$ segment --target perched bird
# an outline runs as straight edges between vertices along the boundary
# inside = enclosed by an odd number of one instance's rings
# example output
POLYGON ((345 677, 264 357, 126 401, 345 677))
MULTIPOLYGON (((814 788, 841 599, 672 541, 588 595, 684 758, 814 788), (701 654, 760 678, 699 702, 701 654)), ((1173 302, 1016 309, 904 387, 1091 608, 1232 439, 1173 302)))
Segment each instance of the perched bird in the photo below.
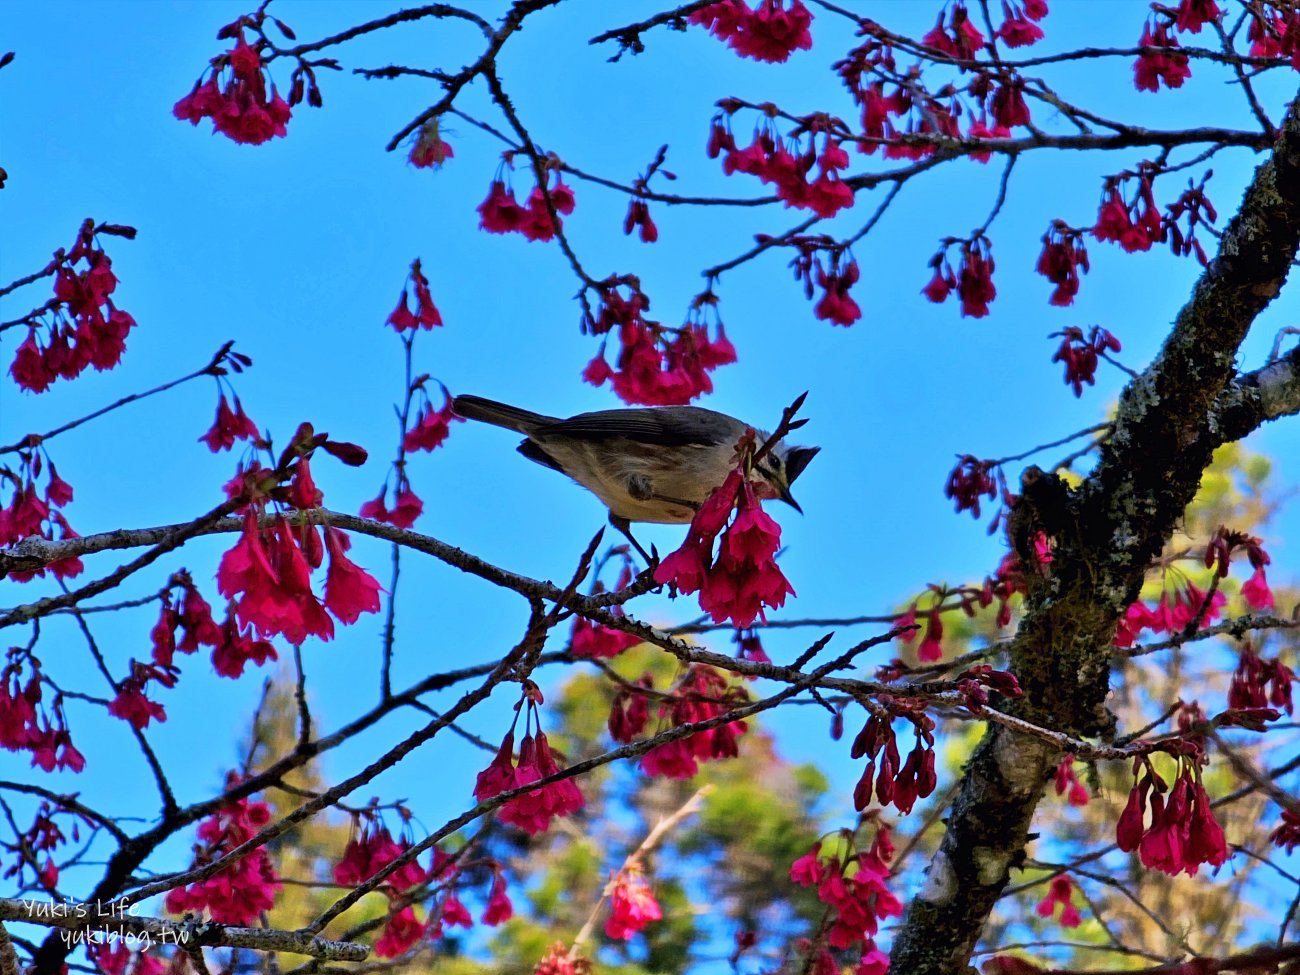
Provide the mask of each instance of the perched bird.
MULTIPOLYGON (((634 408, 589 412, 565 419, 542 415, 481 397, 464 395, 453 398, 456 415, 517 431, 526 437, 516 449, 527 458, 563 473, 598 496, 609 509, 609 521, 649 558, 630 533, 630 522, 688 523, 708 495, 723 482, 736 463, 736 445, 750 425, 725 414, 694 406, 634 408)), ((820 448, 792 446, 780 443, 762 460, 752 476, 761 496, 777 497, 801 512, 789 489, 820 448)), ((756 430, 761 445, 767 434, 756 430)))

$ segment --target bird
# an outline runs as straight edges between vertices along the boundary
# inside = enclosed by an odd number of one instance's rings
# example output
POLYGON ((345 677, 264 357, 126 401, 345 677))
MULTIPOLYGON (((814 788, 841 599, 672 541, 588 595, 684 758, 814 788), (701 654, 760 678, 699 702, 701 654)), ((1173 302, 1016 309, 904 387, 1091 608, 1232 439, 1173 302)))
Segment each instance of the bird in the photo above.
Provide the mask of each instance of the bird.
MULTIPOLYGON (((682 524, 690 522, 703 502, 736 465, 736 445, 748 429, 755 429, 760 448, 768 435, 729 415, 701 407, 675 406, 613 409, 584 413, 563 420, 478 396, 458 395, 452 401, 453 412, 460 417, 512 430, 526 437, 516 448, 526 458, 564 474, 596 495, 609 508, 609 522, 627 538, 648 562, 658 561, 641 547, 631 533, 630 523, 682 524)), ((763 489, 758 494, 778 498, 803 513, 789 489, 821 448, 786 445, 782 441, 763 457, 750 478, 763 489)))

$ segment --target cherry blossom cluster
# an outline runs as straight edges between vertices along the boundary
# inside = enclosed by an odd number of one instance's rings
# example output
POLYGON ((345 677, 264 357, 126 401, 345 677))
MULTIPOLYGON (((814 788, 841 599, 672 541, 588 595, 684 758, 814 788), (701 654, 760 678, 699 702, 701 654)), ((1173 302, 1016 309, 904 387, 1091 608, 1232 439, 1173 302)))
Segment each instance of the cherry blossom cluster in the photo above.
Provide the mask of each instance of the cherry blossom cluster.
POLYGON ((14 823, 13 828, 15 834, 13 842, 0 841, 0 847, 14 857, 0 879, 13 881, 14 889, 26 887, 28 869, 34 874, 33 882, 52 893, 56 891, 60 874, 59 868, 53 857, 55 852, 68 842, 79 843, 81 839, 81 824, 93 827, 92 821, 71 811, 62 805, 43 800, 40 804, 30 826, 20 832, 14 823), (59 818, 69 821, 69 833, 65 833, 59 818), (44 863, 39 862, 43 855, 44 863))
MULTIPOLYGON (((570 652, 576 657, 587 659, 610 659, 642 641, 634 635, 611 628, 575 614, 570 637, 570 652)), ((610 552, 612 556, 620 557, 623 561, 613 590, 617 591, 626 587, 632 580, 632 568, 627 546, 617 546, 610 552)), ((605 585, 598 580, 593 585, 590 595, 597 595, 605 591, 605 585)), ((610 606, 611 614, 619 617, 623 616, 622 606, 610 606)))
POLYGON ((922 44, 953 59, 971 62, 988 41, 972 20, 964 0, 956 0, 949 7, 946 3, 940 10, 933 28, 922 37, 922 44))
POLYGON ((596 387, 609 381, 615 393, 627 404, 682 405, 713 390, 711 371, 736 361, 736 353, 716 312, 716 296, 706 291, 693 300, 687 321, 679 328, 670 328, 644 317, 651 305, 636 276, 612 276, 601 284, 597 310, 583 313, 583 331, 589 334, 615 336, 620 346, 613 365, 606 360, 606 344, 583 370, 582 379, 596 387))
POLYGON ((394 328, 399 334, 406 330, 423 329, 428 330, 434 327, 443 325, 442 317, 433 300, 428 279, 423 273, 420 259, 416 258, 412 263, 409 276, 400 293, 397 305, 388 318, 386 323, 394 328), (415 311, 411 311, 411 300, 413 296, 415 311))
POLYGON ((933 722, 920 705, 913 705, 900 700, 881 704, 881 712, 872 712, 852 744, 851 757, 855 759, 868 755, 868 762, 854 790, 854 806, 859 811, 866 809, 874 797, 882 806, 893 805, 904 815, 910 812, 918 798, 925 798, 932 794, 937 783, 935 768, 933 722), (906 760, 902 760, 893 727, 894 713, 883 709, 890 706, 896 708, 899 716, 911 723, 915 738, 913 747, 906 760))
POLYGON ((1084 231, 1071 227, 1062 220, 1054 219, 1042 238, 1043 248, 1036 263, 1036 271, 1048 279, 1055 287, 1049 299, 1051 306, 1066 307, 1072 305, 1080 287, 1080 274, 1089 272, 1089 260, 1083 239, 1084 231))
POLYGON ((205 443, 213 453, 231 449, 237 440, 248 440, 256 442, 260 439, 260 434, 257 426, 245 411, 238 397, 233 395, 234 405, 232 409, 223 390, 219 390, 219 400, 213 426, 197 439, 201 442, 205 443))
POLYGON ((955 514, 970 511, 977 521, 981 516, 981 497, 996 499, 1000 493, 1007 495, 1006 479, 999 462, 991 460, 982 460, 968 454, 961 455, 945 482, 944 495, 955 502, 955 514))
POLYGON ((742 57, 772 63, 783 63, 797 50, 809 50, 813 44, 809 29, 814 17, 801 0, 756 0, 752 6, 744 0, 723 0, 691 12, 687 18, 690 23, 704 27, 742 57))
MULTIPOLYGON (((391 909, 375 948, 377 957, 392 958, 404 954, 421 941, 441 939, 445 924, 469 929, 474 923, 471 914, 456 892, 454 882, 460 870, 460 859, 434 846, 432 865, 427 871, 413 856, 387 876, 379 889, 390 899, 391 909), (431 883, 443 888, 443 893, 431 910, 427 921, 420 920, 410 900, 431 883)), ((377 873, 410 853, 413 844, 404 827, 401 837, 395 839, 383 822, 376 803, 354 814, 353 831, 342 857, 333 870, 334 882, 342 886, 354 887, 369 880, 377 873)), ((492 884, 482 921, 494 927, 513 915, 503 872, 494 862, 492 884)), ((410 814, 405 808, 398 806, 404 824, 409 822, 410 814)))
POLYGON ((408 158, 409 163, 417 168, 427 168, 438 169, 449 159, 455 157, 453 147, 442 138, 440 119, 437 115, 420 126, 412 143, 408 158))
POLYGON ((281 634, 293 644, 302 644, 310 634, 329 641, 334 635, 334 623, 326 611, 345 624, 355 623, 362 613, 378 612, 380 584, 346 556, 351 540, 340 530, 305 519, 294 527, 281 512, 273 516, 266 511, 269 502, 289 505, 302 512, 318 508, 324 499, 312 476, 309 461, 318 447, 354 466, 364 461, 364 451, 352 444, 330 441, 327 434, 315 434, 309 424, 302 424, 282 458, 281 467, 287 470, 288 485, 276 485, 277 476, 255 464, 245 469, 226 487, 232 498, 243 502, 243 527, 237 544, 223 555, 217 573, 218 591, 233 603, 233 614, 241 627, 250 627, 260 640, 281 634), (314 594, 311 582, 312 572, 324 563, 327 553, 329 560, 323 601, 314 594))
POLYGON ((91 366, 100 371, 116 367, 124 351, 126 336, 136 323, 130 314, 114 305, 112 297, 118 283, 111 260, 97 241, 97 233, 134 238, 135 228, 108 224, 96 227, 91 219, 84 221, 70 250, 58 250, 39 277, 54 275, 53 299, 27 316, 28 334, 18 347, 9 371, 20 388, 36 393, 45 392, 56 379, 73 379, 91 366))
POLYGON ((1145 49, 1139 54, 1133 66, 1135 88, 1139 91, 1158 92, 1162 84, 1169 89, 1178 89, 1191 75, 1187 54, 1181 52, 1179 40, 1170 33, 1175 23, 1171 11, 1154 9, 1145 23, 1138 45, 1145 49))
POLYGON ((163 975, 171 970, 166 963, 146 948, 133 952, 126 940, 114 940, 91 942, 86 949, 88 958, 103 975, 155 975, 163 975))
MULTIPOLYGON (((33 536, 53 541, 78 538, 61 509, 73 501, 73 487, 60 476, 37 438, 28 438, 28 443, 17 452, 18 461, 17 470, 0 466, 0 491, 7 484, 12 490, 7 504, 0 506, 0 549, 33 536), (44 487, 38 488, 37 481, 45 471, 46 467, 48 472, 44 487)), ((75 556, 61 559, 31 570, 11 570, 7 577, 16 582, 26 582, 45 575, 47 570, 57 579, 73 578, 85 569, 81 559, 75 556)))
MULTIPOLYGON (((361 505, 360 516, 391 524, 402 529, 410 529, 423 510, 423 502, 412 490, 407 472, 406 454, 421 451, 433 451, 445 442, 450 433, 451 423, 462 420, 452 410, 452 397, 445 386, 425 373, 412 379, 406 391, 406 407, 400 414, 403 420, 401 448, 377 496, 361 505), (436 382, 442 394, 442 404, 435 408, 429 394, 429 386, 436 382), (412 423, 409 410, 415 402, 419 404, 412 423)), ((409 363, 415 333, 444 324, 442 318, 433 301, 428 280, 417 257, 412 263, 410 273, 401 291, 397 305, 387 321, 403 338, 409 363)))
POLYGON ((443 402, 439 408, 434 408, 427 392, 427 377, 421 377, 414 388, 421 402, 414 424, 406 433, 403 439, 403 450, 407 452, 432 451, 443 444, 449 435, 451 422, 464 422, 462 418, 453 412, 451 394, 442 386, 443 402))
MULTIPOLYGON (((670 692, 658 696, 658 732, 712 719, 751 702, 749 692, 716 668, 692 664, 670 692)), ((648 775, 676 779, 690 779, 699 771, 699 762, 713 761, 736 757, 739 753, 738 738, 748 730, 744 721, 732 721, 657 745, 641 757, 641 768, 648 775)), ((612 709, 610 718, 611 731, 618 725, 620 733, 615 735, 616 740, 627 741, 641 733, 649 717, 644 695, 632 688, 623 702, 615 701, 615 709, 622 703, 624 719, 617 723, 612 709), (640 704, 633 703, 637 697, 641 698, 640 704)))
POLYGON ((1195 255, 1201 265, 1206 266, 1208 262, 1206 252, 1195 235, 1198 226, 1208 227, 1217 220, 1217 211, 1204 192, 1205 184, 1212 174, 1209 170, 1198 184, 1189 179, 1188 189, 1172 204, 1167 208, 1163 226, 1168 234, 1171 251, 1177 256, 1195 255), (1186 232, 1180 227, 1179 221, 1185 219, 1187 223, 1186 232))
POLYGON ((765 608, 780 608, 794 591, 774 560, 780 545, 780 527, 763 509, 756 484, 746 476, 754 453, 751 436, 747 444, 741 443, 741 461, 699 507, 682 546, 663 560, 653 571, 657 583, 671 584, 685 594, 700 592, 700 606, 716 623, 728 620, 738 628, 748 627, 758 618, 766 619, 765 608), (721 534, 721 538, 714 556, 714 545, 721 534))
MULTIPOLYGON (((266 19, 270 19, 287 38, 294 39, 294 33, 279 19, 267 16, 263 6, 257 13, 243 16, 221 28, 217 40, 234 40, 234 48, 213 58, 190 92, 175 103, 172 115, 195 126, 205 118, 212 120, 213 130, 240 144, 260 145, 275 137, 285 137, 293 107, 305 100, 314 107, 321 107, 322 99, 312 64, 300 59, 291 76, 289 100, 282 99, 271 79, 262 56, 273 48, 262 33, 266 19), (245 38, 246 30, 257 35, 251 45, 245 38)), ((337 69, 336 62, 326 59, 314 64, 337 69)))
POLYGON ((1082 923, 1082 916, 1072 900, 1073 884, 1067 875, 1061 874, 1050 880, 1048 894, 1037 904, 1035 910, 1037 915, 1044 918, 1052 918, 1056 913, 1056 907, 1060 907, 1059 923, 1066 928, 1076 928, 1082 923))
POLYGON ((10 649, 4 669, 0 673, 0 746, 10 751, 30 751, 31 765, 47 772, 65 769, 80 773, 85 767, 84 757, 73 745, 64 713, 62 695, 57 693, 47 710, 44 703, 43 678, 39 660, 19 648, 10 649), (22 676, 25 666, 30 668, 25 681, 22 676))
POLYGON ((1232 555, 1239 550, 1244 551, 1253 570, 1252 576, 1242 587, 1242 596, 1250 607, 1257 610, 1272 609, 1275 603, 1274 597, 1268 584, 1265 569, 1272 560, 1265 550, 1261 539, 1243 532, 1231 530, 1221 525, 1206 548, 1203 561, 1206 568, 1214 568, 1216 577, 1222 579, 1229 574, 1232 555))
POLYGON ((1175 759, 1177 770, 1172 790, 1156 769, 1148 755, 1137 756, 1133 763, 1134 784, 1117 824, 1117 845, 1125 852, 1138 851, 1143 866, 1173 875, 1183 872, 1194 875, 1203 863, 1218 868, 1230 855, 1221 826, 1214 817, 1211 801, 1202 784, 1200 770, 1205 757, 1197 745, 1187 741, 1175 759))
POLYGON ((1084 384, 1094 385, 1099 358, 1107 353, 1118 353, 1123 349, 1120 342, 1110 331, 1094 325, 1086 337, 1082 329, 1076 326, 1070 326, 1051 334, 1049 338, 1060 337, 1062 341, 1050 361, 1064 363, 1064 383, 1073 390, 1075 397, 1081 397, 1084 384))
MULTIPOLYGON (((924 636, 917 650, 917 657, 923 663, 931 663, 943 659, 942 641, 944 634, 943 613, 959 612, 972 619, 979 610, 998 602, 995 625, 1006 628, 1013 617, 1010 603, 1013 596, 1024 591, 1023 577, 1016 554, 1007 552, 993 576, 987 576, 980 585, 949 586, 938 584, 928 584, 930 604, 926 611, 919 608, 919 598, 894 620, 894 626, 907 628, 897 638, 908 644, 915 640, 918 632, 915 626, 919 616, 924 615, 924 636)), ((880 680, 890 680, 902 674, 905 669, 898 660, 880 669, 880 680)), ((1045 561, 1050 561, 1050 554, 1044 553, 1038 557, 1045 561)))
POLYGON ((481 229, 494 234, 519 233, 530 241, 551 241, 562 228, 561 215, 570 215, 575 208, 576 200, 572 188, 564 182, 561 174, 556 169, 556 181, 545 193, 540 185, 535 185, 523 206, 519 203, 505 175, 500 172, 490 185, 488 195, 478 207, 481 229))
POLYGON ((662 168, 667 152, 667 145, 663 145, 646 171, 635 180, 633 187, 635 195, 630 198, 629 205, 623 224, 623 233, 629 237, 635 230, 643 243, 655 243, 659 235, 658 229, 651 216, 648 204, 644 198, 649 189, 649 185, 654 176, 661 174, 668 180, 676 180, 675 174, 662 168))
MULTIPOLYGON (((754 663, 767 664, 772 662, 764 648, 758 631, 753 628, 742 628, 735 631, 733 639, 737 647, 735 656, 741 660, 754 663)), ((755 678, 751 675, 750 680, 755 678)))
MULTIPOLYGON (((214 922, 233 925, 252 925, 273 906, 275 894, 281 885, 266 848, 261 846, 220 869, 208 878, 168 891, 164 901, 167 911, 177 915, 206 912, 214 922)), ((272 813, 268 804, 245 797, 227 801, 211 816, 201 822, 197 830, 198 842, 195 846, 192 867, 202 867, 220 861, 234 849, 252 838, 271 821, 272 813)), ((239 786, 239 777, 232 774, 227 781, 227 794, 239 786)))
MULTIPOLYGON (((793 269, 795 279, 802 283, 805 297, 810 300, 814 297, 814 284, 821 289, 821 294, 814 306, 814 316, 837 325, 848 326, 859 320, 862 315, 860 306, 850 293, 850 289, 860 280, 860 269, 847 243, 840 243, 825 235, 800 235, 790 238, 788 245, 796 252, 789 265, 793 269)), ((765 235, 758 235, 761 244, 771 239, 765 235)))
POLYGON ((1140 599, 1129 606, 1119 624, 1113 645, 1123 648, 1132 647, 1145 629, 1158 634, 1176 635, 1185 631, 1189 624, 1198 619, 1206 625, 1219 618, 1227 600, 1226 594, 1216 588, 1208 594, 1186 578, 1167 573, 1164 579, 1164 586, 1157 604, 1154 608, 1149 607, 1140 599))
POLYGON ((605 923, 604 929, 607 936, 614 939, 627 940, 645 928, 649 923, 663 919, 662 911, 639 865, 631 864, 621 869, 611 883, 610 896, 610 913, 605 923))
MULTIPOLYGON (((560 771, 545 733, 541 730, 537 707, 542 701, 542 693, 529 681, 525 687, 524 697, 517 707, 516 722, 521 711, 525 713, 525 733, 521 740, 517 760, 514 753, 515 727, 513 723, 503 740, 494 759, 478 774, 474 791, 475 798, 482 802, 508 791, 528 786, 560 771)), ((584 798, 573 778, 565 778, 530 790, 508 800, 497 809, 497 818, 532 835, 547 831, 554 817, 574 814, 584 805, 584 798)))
POLYGON ((840 171, 849 165, 849 155, 841 146, 843 124, 824 115, 813 115, 804 120, 786 136, 781 135, 771 117, 764 117, 756 128, 750 145, 738 150, 728 117, 740 107, 733 99, 720 102, 722 109, 712 120, 708 149, 710 159, 722 155, 724 172, 729 175, 737 172, 756 176, 762 183, 774 185, 778 197, 786 206, 807 209, 821 217, 828 218, 854 204, 854 190, 840 178, 840 171), (837 137, 832 129, 838 129, 841 135, 837 137))
MULTIPOLYGON (((920 160, 938 151, 936 137, 963 138, 958 118, 963 111, 951 86, 945 90, 946 103, 921 88, 915 71, 905 76, 898 72, 892 44, 872 37, 836 64, 835 68, 861 109, 861 133, 855 140, 861 153, 873 154, 882 146, 884 159, 920 160)), ((1009 137, 1010 130, 996 123, 990 128, 986 110, 978 116, 973 115, 967 136, 969 140, 1009 137)), ((985 163, 989 157, 988 152, 971 151, 971 158, 985 163)))
POLYGON ((1160 171, 1155 164, 1144 162, 1139 164, 1137 172, 1125 172, 1106 178, 1098 218, 1091 232, 1097 240, 1117 242, 1126 252, 1148 251, 1155 243, 1168 242, 1173 253, 1178 256, 1194 254, 1203 266, 1208 257, 1196 236, 1197 227, 1211 225, 1217 218, 1217 212, 1203 190, 1211 173, 1207 172, 1198 185, 1189 181, 1189 187, 1162 216, 1153 193, 1153 180, 1160 171), (1128 181, 1136 181, 1135 192, 1126 199, 1122 191, 1128 181), (1185 231, 1178 225, 1181 220, 1187 222, 1185 231))
POLYGON ((990 692, 1005 698, 1019 698, 1023 693, 1017 678, 1010 672, 997 670, 987 664, 981 664, 963 671, 954 681, 956 689, 965 699, 967 708, 974 714, 980 714, 985 706, 991 702, 990 692))
POLYGON ((556 942, 549 947, 546 953, 534 968, 533 975, 589 975, 593 970, 592 963, 574 950, 572 952, 564 942, 556 942))
POLYGON ((1296 674, 1278 658, 1268 659, 1261 658, 1247 641, 1241 652, 1238 665, 1234 672, 1227 699, 1229 708, 1235 710, 1261 712, 1283 710, 1288 714, 1293 714, 1292 684, 1296 681, 1296 674))
POLYGON ((150 633, 154 663, 171 668, 175 652, 195 653, 201 645, 216 646, 222 641, 221 631, 213 619, 211 608, 195 586, 188 572, 181 570, 172 577, 160 600, 160 616, 150 633), (176 630, 181 629, 181 640, 177 641, 176 630))
POLYGON ((154 682, 167 689, 174 687, 179 679, 179 668, 132 660, 128 663, 128 675, 116 684, 116 695, 107 708, 109 714, 129 723, 137 730, 142 730, 154 721, 161 723, 167 720, 164 704, 148 698, 148 684, 154 682))
POLYGON ((1074 768, 1075 756, 1068 753, 1058 764, 1054 776, 1054 788, 1057 796, 1066 796, 1069 805, 1079 807, 1087 805, 1091 797, 1087 788, 1080 780, 1074 768))
POLYGON ((235 679, 241 677, 248 662, 260 666, 279 657, 270 641, 256 638, 252 631, 241 626, 230 611, 221 625, 216 624, 209 606, 195 587, 189 574, 183 570, 173 577, 163 597, 159 620, 151 632, 153 664, 165 671, 173 671, 174 652, 195 653, 201 645, 212 646, 212 665, 218 675, 235 679), (180 587, 179 598, 172 599, 171 587, 180 587), (181 641, 175 640, 178 626, 182 632, 181 641))
MULTIPOLYGON (((857 849, 853 835, 842 831, 839 852, 823 853, 821 840, 805 855, 794 861, 790 869, 790 879, 802 887, 816 887, 818 898, 832 911, 825 942, 833 949, 846 949, 860 944, 861 956, 855 975, 883 975, 888 966, 888 960, 873 941, 881 921, 903 914, 902 904, 888 888, 890 874, 889 861, 893 858, 894 850, 889 828, 881 824, 869 849, 857 849)), ((815 972, 840 970, 823 946, 813 968, 815 972)))
POLYGON ((1250 45, 1249 54, 1254 57, 1289 58, 1292 67, 1300 71, 1300 8, 1282 4, 1260 4, 1246 9, 1249 19, 1247 34, 1250 45))
POLYGON ((1203 558, 1206 567, 1214 569, 1212 592, 1208 594, 1182 575, 1165 572, 1161 595, 1155 607, 1150 607, 1140 599, 1129 606, 1120 622, 1114 642, 1117 647, 1132 647, 1144 630, 1172 635, 1181 634, 1194 620, 1207 625, 1219 617, 1228 599, 1216 583, 1227 575, 1232 553, 1239 549, 1246 552, 1254 572, 1241 589, 1242 598, 1252 610, 1271 609, 1274 605, 1274 596, 1268 584, 1264 569, 1270 560, 1258 538, 1221 527, 1209 544, 1203 558))
POLYGON ((982 318, 989 314, 989 303, 996 298, 997 291, 992 279, 995 264, 992 256, 991 241, 981 232, 968 239, 945 238, 929 265, 933 271, 932 278, 921 291, 932 303, 942 303, 955 291, 960 301, 960 310, 963 317, 982 318), (954 246, 958 247, 959 259, 956 274, 948 258, 948 252, 954 246))

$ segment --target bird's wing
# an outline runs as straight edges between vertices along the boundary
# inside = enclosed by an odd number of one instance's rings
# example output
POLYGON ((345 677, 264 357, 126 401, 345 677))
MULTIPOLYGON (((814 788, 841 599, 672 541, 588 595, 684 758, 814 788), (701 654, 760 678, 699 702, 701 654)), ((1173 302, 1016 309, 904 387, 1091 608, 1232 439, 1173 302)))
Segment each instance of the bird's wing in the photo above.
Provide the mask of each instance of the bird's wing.
POLYGON ((543 442, 551 436, 560 436, 589 441, 599 441, 615 438, 622 438, 645 444, 674 447, 695 444, 721 444, 736 441, 745 428, 744 424, 724 414, 697 407, 666 407, 662 408, 622 409, 586 413, 538 427, 532 435, 543 442))

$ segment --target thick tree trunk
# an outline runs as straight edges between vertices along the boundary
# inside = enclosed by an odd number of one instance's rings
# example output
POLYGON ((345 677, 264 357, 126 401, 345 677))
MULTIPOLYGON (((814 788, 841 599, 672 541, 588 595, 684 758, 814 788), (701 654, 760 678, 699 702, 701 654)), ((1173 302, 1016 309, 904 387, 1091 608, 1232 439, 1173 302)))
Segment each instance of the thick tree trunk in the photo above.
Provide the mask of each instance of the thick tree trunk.
MULTIPOLYGON (((1147 567, 1159 554, 1193 496, 1217 446, 1300 406, 1295 354, 1273 368, 1234 382, 1236 353, 1252 322, 1282 287, 1300 244, 1300 103, 1289 110, 1272 155, 1257 170, 1210 266, 1201 277, 1155 362, 1126 388, 1119 404, 1114 431, 1093 474, 1055 510, 1037 510, 1034 525, 1052 536, 1054 553, 1050 577, 1032 585, 1023 620, 1012 647, 1012 667, 1026 693, 1014 709, 1021 717, 1074 735, 1107 736, 1110 720, 1105 708, 1112 640, 1120 616, 1137 596, 1147 567)), ((894 945, 890 975, 949 975, 966 971, 980 933, 1011 874, 1025 856, 1031 819, 1059 753, 1044 743, 994 725, 969 762, 940 847, 927 869, 927 881, 911 904, 894 945)))

